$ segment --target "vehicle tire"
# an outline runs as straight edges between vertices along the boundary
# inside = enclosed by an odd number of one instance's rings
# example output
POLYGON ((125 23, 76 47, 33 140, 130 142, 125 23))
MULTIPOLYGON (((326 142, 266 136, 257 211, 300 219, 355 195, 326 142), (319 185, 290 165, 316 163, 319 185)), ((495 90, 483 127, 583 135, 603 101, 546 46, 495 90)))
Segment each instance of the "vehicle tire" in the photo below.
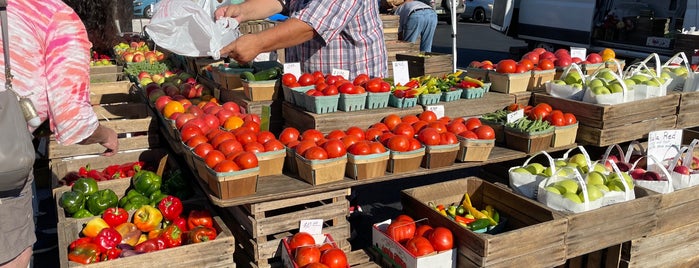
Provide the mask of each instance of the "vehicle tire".
POLYGON ((473 13, 472 18, 476 23, 483 23, 486 21, 486 17, 485 10, 482 8, 476 8, 473 13))
POLYGON ((143 17, 150 19, 152 18, 153 14, 151 10, 151 6, 147 6, 149 7, 145 7, 143 11, 143 17))

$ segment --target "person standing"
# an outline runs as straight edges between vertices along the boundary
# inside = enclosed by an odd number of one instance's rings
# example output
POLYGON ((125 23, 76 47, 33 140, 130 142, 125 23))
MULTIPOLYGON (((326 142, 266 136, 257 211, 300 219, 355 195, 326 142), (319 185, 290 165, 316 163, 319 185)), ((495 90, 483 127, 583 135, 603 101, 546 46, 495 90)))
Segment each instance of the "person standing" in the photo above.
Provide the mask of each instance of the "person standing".
POLYGON ((395 14, 400 16, 399 23, 399 39, 402 40, 414 43, 420 35, 420 51, 425 52, 431 52, 432 43, 438 20, 436 12, 432 8, 432 7, 420 1, 406 0, 396 8, 394 12, 395 14))
MULTIPOLYGON (((4 53, 10 53, 13 90, 21 96, 27 96, 33 103, 41 121, 49 120, 49 126, 59 144, 100 144, 106 148, 104 155, 110 156, 116 153, 118 148, 117 132, 100 124, 89 102, 89 76, 90 46, 85 27, 76 13, 60 0, 14 0, 7 2, 8 28, 3 30, 9 33, 9 47, 3 47, 0 59, 0 65, 5 66, 4 53)), ((20 194, 0 195, 0 267, 28 267, 32 253, 32 246, 36 241, 34 220, 32 215, 33 177, 30 172, 24 187, 16 190, 20 194)), ((5 68, 0 68, 0 91, 5 91, 5 68)))
POLYGON ((274 14, 282 12, 290 18, 272 28, 256 33, 243 35, 222 49, 220 55, 227 55, 240 62, 250 62, 260 53, 285 48, 286 62, 300 62, 303 72, 320 71, 329 75, 334 68, 349 70, 350 78, 360 74, 366 74, 373 77, 387 77, 387 58, 382 26, 376 1, 358 0, 289 0, 284 3, 277 0, 248 0, 243 3, 223 6, 218 8, 215 13, 215 18, 228 17, 234 18, 240 22, 266 18, 274 14))

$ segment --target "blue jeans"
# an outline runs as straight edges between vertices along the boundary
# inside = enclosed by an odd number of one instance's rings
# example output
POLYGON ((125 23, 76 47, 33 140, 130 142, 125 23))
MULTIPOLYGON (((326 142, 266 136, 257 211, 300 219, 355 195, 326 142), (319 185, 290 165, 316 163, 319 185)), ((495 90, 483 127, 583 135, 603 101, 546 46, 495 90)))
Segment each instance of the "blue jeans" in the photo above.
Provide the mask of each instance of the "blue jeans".
POLYGON ((437 24, 437 15, 433 10, 429 9, 414 11, 410 16, 403 31, 403 41, 416 42, 418 35, 421 37, 420 42, 420 51, 427 52, 431 52, 431 49, 435 31, 437 24))

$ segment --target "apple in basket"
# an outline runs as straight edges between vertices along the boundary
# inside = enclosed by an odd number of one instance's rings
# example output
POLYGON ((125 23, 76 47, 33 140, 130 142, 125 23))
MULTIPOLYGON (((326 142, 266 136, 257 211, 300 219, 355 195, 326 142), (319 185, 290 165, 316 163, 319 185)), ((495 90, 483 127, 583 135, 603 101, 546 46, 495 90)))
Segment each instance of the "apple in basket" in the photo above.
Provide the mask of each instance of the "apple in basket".
POLYGON ((678 165, 672 170, 675 172, 685 175, 690 175, 691 171, 690 168, 686 167, 687 166, 678 165))

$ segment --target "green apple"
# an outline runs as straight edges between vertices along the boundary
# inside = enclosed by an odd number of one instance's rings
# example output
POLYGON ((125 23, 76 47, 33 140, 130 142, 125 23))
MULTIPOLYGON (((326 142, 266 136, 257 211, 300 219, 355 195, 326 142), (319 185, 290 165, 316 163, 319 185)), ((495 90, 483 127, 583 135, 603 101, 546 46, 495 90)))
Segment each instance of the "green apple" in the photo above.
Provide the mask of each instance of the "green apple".
POLYGON ((569 85, 579 83, 581 83, 582 79, 579 73, 575 72, 569 72, 563 80, 569 85))
POLYGON ((599 190, 609 192, 610 190, 606 185, 602 184, 600 185, 595 185, 599 190))
MULTIPOLYGON (((520 167, 513 169, 512 172, 519 173, 527 174, 531 174, 530 171, 524 168, 520 167)), ((533 175, 535 175, 534 173, 533 175)))
POLYGON ((635 80, 630 79, 626 78, 628 79, 624 79, 624 82, 627 88, 627 90, 631 90, 634 88, 632 87, 636 85, 636 84, 635 80))
MULTIPOLYGON (((596 186, 592 185, 587 185, 586 187, 588 195, 589 201, 594 201, 598 199, 603 197, 604 193, 597 188, 596 186)), ((579 194, 579 198, 582 200, 585 200, 584 197, 582 190, 579 194)))
POLYGON ((593 170, 596 171, 603 173, 607 173, 608 170, 607 169, 605 165, 600 163, 595 163, 593 166, 593 170))
POLYGON ((560 85, 567 85, 565 81, 561 80, 553 80, 551 81, 553 84, 560 85))
POLYGON ((623 192, 625 191, 625 187, 624 186, 620 180, 610 180, 606 185, 610 191, 618 191, 623 192))
POLYGON ((567 163, 565 160, 557 159, 554 163, 556 167, 564 167, 568 164, 567 163))
POLYGON ((566 193, 562 195, 564 196, 563 197, 571 200, 576 203, 583 203, 582 199, 577 194, 573 193, 566 193))
POLYGON ((569 85, 576 89, 582 89, 583 87, 582 83, 577 83, 569 85))
POLYGON ((611 94, 611 90, 610 92, 609 88, 603 86, 599 86, 599 87, 592 88, 592 92, 596 95, 600 95, 611 94))
POLYGON ((565 193, 573 193, 573 194, 577 193, 579 186, 576 180, 570 179, 565 179, 555 183, 555 185, 563 187, 565 190, 564 194, 565 193))
POLYGON ((547 186, 549 187, 545 187, 545 191, 546 190, 549 192, 553 193, 558 194, 560 195, 561 193, 558 187, 552 186, 547 186))
MULTIPOLYGON (((634 186, 632 177, 627 173, 622 173, 622 177, 626 180, 626 182, 630 189, 633 189, 633 185, 634 186)), ((619 181, 620 184, 621 182, 619 177, 616 173, 612 173, 608 178, 608 182, 611 181, 619 181)), ((620 186, 622 186, 621 188, 623 189, 623 185, 620 186)))
POLYGON ((618 82, 616 83, 610 84, 608 87, 611 93, 619 93, 623 92, 623 87, 618 82))
POLYGON ((586 175, 585 180, 588 185, 604 185, 606 180, 606 176, 602 173, 598 171, 592 171, 586 175))
POLYGON ((683 67, 678 67, 680 68, 673 68, 672 71, 675 75, 680 76, 685 76, 689 73, 688 72, 687 68, 683 67))
POLYGON ((588 82, 588 87, 592 88, 596 87, 605 86, 605 82, 603 80, 595 78, 588 82))
POLYGON ((541 173, 546 177, 551 177, 553 174, 553 169, 550 167, 546 167, 544 171, 541 173))
POLYGON ((597 75, 598 78, 601 78, 605 80, 610 81, 615 80, 615 78, 611 71, 612 70, 606 69, 602 69, 597 75))
POLYGON ((527 169, 531 174, 535 174, 534 175, 543 173, 546 168, 541 164, 539 163, 530 163, 523 168, 527 169))
POLYGON ((570 163, 575 163, 579 167, 587 166, 588 165, 586 156, 585 155, 581 153, 577 153, 569 158, 568 161, 570 163))
POLYGON ((649 77, 644 75, 638 74, 636 74, 629 78, 636 82, 636 84, 640 84, 644 82, 649 80, 649 77))
POLYGON ((668 71, 663 71, 662 73, 661 71, 660 78, 667 79, 673 78, 672 77, 670 73, 672 72, 668 71))

